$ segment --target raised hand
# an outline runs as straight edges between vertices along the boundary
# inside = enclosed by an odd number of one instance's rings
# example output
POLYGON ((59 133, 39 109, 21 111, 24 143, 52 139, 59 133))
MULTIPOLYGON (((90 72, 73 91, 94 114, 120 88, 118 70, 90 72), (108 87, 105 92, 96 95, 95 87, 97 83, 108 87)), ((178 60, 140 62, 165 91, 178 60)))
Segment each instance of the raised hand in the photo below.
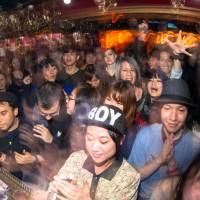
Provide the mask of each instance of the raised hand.
POLYGON ((173 53, 176 55, 180 55, 178 54, 183 53, 189 56, 191 56, 193 55, 186 50, 186 49, 196 47, 197 45, 196 43, 188 44, 187 44, 190 39, 191 39, 192 35, 187 36, 189 37, 183 38, 182 35, 182 30, 180 30, 178 34, 177 40, 174 42, 173 42, 167 38, 171 36, 167 36, 164 40, 173 51, 173 53))
POLYGON ((161 151, 159 155, 159 159, 162 164, 168 163, 171 158, 173 157, 174 153, 173 138, 173 134, 170 134, 165 141, 164 146, 163 144, 163 149, 161 151))

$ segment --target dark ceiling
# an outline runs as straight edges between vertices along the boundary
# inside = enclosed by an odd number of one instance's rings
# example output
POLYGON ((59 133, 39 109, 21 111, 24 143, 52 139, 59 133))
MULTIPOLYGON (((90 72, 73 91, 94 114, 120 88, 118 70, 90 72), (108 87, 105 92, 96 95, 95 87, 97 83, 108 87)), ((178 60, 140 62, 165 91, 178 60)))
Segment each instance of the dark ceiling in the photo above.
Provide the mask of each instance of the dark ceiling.
MULTIPOLYGON (((19 9, 23 7, 25 7, 31 4, 35 5, 44 2, 44 3, 47 7, 51 2, 52 5, 52 3, 56 4, 56 7, 63 11, 67 11, 68 12, 80 10, 87 8, 93 8, 95 7, 94 0, 72 0, 72 3, 69 5, 65 5, 63 2, 63 0, 0 0, 0 10, 2 11, 6 11, 14 9, 19 9)), ((125 6, 144 5, 159 5, 164 6, 169 5, 171 4, 171 0, 150 0, 152 1, 146 0, 118 0, 118 5, 121 6, 125 6)), ((185 0, 185 6, 190 7, 196 8, 200 8, 200 4, 199 0, 185 0)))
MULTIPOLYGON (((134 24, 128 19, 149 19, 149 24, 151 29, 157 31, 157 30, 172 29, 181 29, 184 31, 200 33, 200 0, 185 0, 185 7, 178 9, 172 9, 171 0, 117 0, 118 6, 109 12, 107 13, 101 13, 97 8, 93 0, 72 0, 71 4, 68 5, 64 4, 63 0, 0 0, 0 11, 4 11, 2 15, 6 15, 6 19, 10 19, 14 24, 13 13, 19 14, 19 23, 13 25, 13 30, 21 30, 16 33, 11 33, 10 37, 38 32, 44 30, 49 30, 53 32, 73 32, 78 31, 87 32, 112 29, 121 29, 134 28, 138 24, 134 24), (34 12, 26 19, 26 14, 30 10, 26 8, 30 5, 34 5, 34 11, 38 11, 39 15, 35 15, 34 12), (48 10, 50 21, 45 21, 46 17, 42 14, 44 10, 48 10), (122 16, 115 22, 112 21, 118 14, 122 16), (27 27, 27 23, 34 24, 29 26, 30 30, 27 27), (20 17, 21 13, 25 13, 23 17, 20 17), (116 14, 114 18, 112 14, 116 14), (21 11, 23 7, 24 12, 21 11), (198 24, 198 30, 196 29, 198 24), (35 18, 37 16, 37 21, 35 18)), ((7 27, 3 27, 4 37, 8 37, 10 32, 7 27)), ((7 23, 9 27, 11 23, 7 23)), ((15 14, 14 17, 18 17, 15 14)))

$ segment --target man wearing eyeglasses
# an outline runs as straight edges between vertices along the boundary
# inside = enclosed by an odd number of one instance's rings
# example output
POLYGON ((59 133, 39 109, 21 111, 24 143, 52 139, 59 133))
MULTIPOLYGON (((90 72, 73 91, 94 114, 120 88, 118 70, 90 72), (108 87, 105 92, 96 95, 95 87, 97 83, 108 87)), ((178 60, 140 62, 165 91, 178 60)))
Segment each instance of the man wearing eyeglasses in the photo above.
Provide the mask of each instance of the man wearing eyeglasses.
POLYGON ((70 124, 71 120, 70 116, 66 113, 66 97, 64 92, 61 86, 58 84, 51 82, 47 82, 40 86, 36 92, 36 105, 34 111, 37 115, 36 119, 35 119, 33 128, 34 134, 35 137, 39 138, 45 142, 51 144, 51 143, 55 143, 60 147, 58 148, 63 148, 67 147, 67 130, 70 124))

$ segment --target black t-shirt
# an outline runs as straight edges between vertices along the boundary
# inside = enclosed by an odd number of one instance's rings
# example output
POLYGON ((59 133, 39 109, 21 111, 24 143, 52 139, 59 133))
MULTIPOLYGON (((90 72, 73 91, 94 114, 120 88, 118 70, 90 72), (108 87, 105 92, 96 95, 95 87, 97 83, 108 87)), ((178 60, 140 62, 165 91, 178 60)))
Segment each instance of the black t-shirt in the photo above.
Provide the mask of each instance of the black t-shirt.
MULTIPOLYGON (((30 149, 25 145, 20 137, 19 127, 14 130, 10 132, 5 132, 0 134, 0 152, 6 154, 6 156, 9 156, 13 158, 14 160, 14 152, 23 153, 23 151, 30 151, 30 149)), ((23 178, 23 173, 22 171, 18 169, 19 170, 13 171, 12 170, 12 174, 17 177, 21 179, 23 178)))
POLYGON ((66 73, 65 73, 61 76, 60 80, 64 81, 63 82, 69 79, 71 79, 73 82, 74 87, 78 87, 77 86, 82 84, 84 82, 83 78, 84 80, 84 72, 82 70, 78 70, 77 72, 71 75, 66 73))
POLYGON ((29 151, 29 148, 25 145, 24 145, 22 140, 20 139, 19 134, 19 128, 16 129, 10 132, 7 132, 1 133, 0 138, 0 152, 7 154, 11 154, 10 155, 15 152, 22 153, 23 153, 24 149, 25 151, 29 151))

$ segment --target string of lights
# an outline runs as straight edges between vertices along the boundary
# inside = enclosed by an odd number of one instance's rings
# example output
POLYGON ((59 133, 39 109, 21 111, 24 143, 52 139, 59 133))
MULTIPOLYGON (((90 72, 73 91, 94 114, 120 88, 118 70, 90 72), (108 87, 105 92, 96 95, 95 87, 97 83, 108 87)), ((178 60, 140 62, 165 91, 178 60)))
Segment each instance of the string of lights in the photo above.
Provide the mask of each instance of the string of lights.
POLYGON ((115 8, 117 5, 117 0, 94 0, 95 3, 100 11, 105 12, 112 8, 115 8))

